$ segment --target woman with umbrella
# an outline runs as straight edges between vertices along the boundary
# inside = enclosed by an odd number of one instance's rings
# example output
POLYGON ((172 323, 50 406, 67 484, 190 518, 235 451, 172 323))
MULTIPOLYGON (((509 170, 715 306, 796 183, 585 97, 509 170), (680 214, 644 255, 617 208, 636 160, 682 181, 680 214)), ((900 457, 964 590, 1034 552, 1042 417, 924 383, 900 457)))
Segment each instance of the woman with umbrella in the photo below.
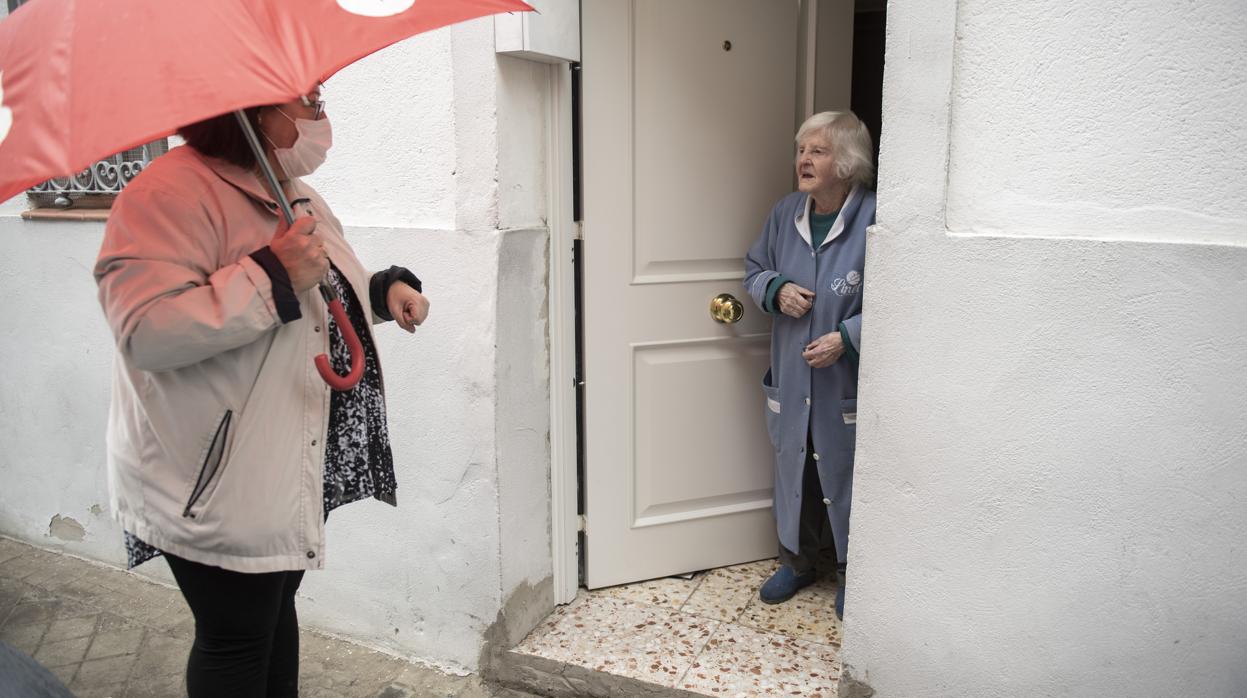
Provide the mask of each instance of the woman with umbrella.
POLYGON ((108 438, 108 467, 113 511, 124 527, 132 566, 162 551, 197 621, 186 681, 191 696, 294 695, 297 691, 298 636, 293 598, 305 570, 324 566, 324 521, 331 508, 371 496, 394 505, 396 487, 387 431, 381 372, 370 324, 393 319, 410 332, 425 319, 429 306, 414 275, 398 266, 370 275, 358 260, 325 202, 300 179, 321 165, 333 139, 316 84, 362 57, 414 35, 492 13, 531 10, 522 0, 225 0, 185 2, 42 0, 21 5, 0 26, 0 202, 50 178, 81 172, 90 162, 179 130, 188 144, 158 158, 114 202, 95 270, 101 302, 117 343, 108 438))
POLYGON ((370 325, 392 319, 410 333, 426 319, 429 306, 417 277, 399 266, 369 275, 344 238, 341 224, 314 190, 300 180, 323 163, 333 137, 318 87, 297 100, 244 110, 281 192, 259 174, 263 167, 231 113, 180 128, 187 143, 156 160, 116 198, 95 269, 101 303, 117 342, 108 443, 113 506, 124 528, 131 567, 162 552, 196 620, 196 634, 188 664, 187 685, 190 696, 297 695, 298 633, 294 596, 305 570, 324 566, 324 519, 335 506, 370 497, 395 505, 396 486, 386 423, 382 376, 370 325), (312 357, 327 350, 337 372, 345 372, 356 353, 363 358, 362 379, 350 390, 331 390, 312 367, 312 357), (353 352, 338 321, 326 318, 326 302, 311 290, 323 278, 336 291, 363 352, 353 352), (302 214, 288 226, 281 214, 282 195, 302 214))

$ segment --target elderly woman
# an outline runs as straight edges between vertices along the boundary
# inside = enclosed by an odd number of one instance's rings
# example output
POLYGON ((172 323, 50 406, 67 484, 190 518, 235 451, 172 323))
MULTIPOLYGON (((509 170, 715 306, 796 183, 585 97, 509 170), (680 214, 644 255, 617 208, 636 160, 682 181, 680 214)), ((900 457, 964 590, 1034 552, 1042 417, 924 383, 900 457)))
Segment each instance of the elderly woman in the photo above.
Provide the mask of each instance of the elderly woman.
MULTIPOLYGON (((863 269, 866 229, 875 222, 875 195, 867 188, 873 179, 872 144, 868 130, 852 112, 821 112, 807 119, 796 135, 797 152, 795 164, 799 190, 781 199, 771 211, 761 235, 747 254, 744 286, 762 311, 775 314, 772 327, 771 366, 763 380, 768 427, 776 454, 774 500, 781 566, 759 591, 762 602, 782 603, 816 580, 815 559, 829 543, 841 568, 846 560, 855 438, 858 354, 860 349, 863 269)), ((844 598, 842 584, 836 599, 836 615, 842 615, 844 598)))
POLYGON ((368 497, 395 504, 396 489, 379 361, 370 325, 392 319, 410 333, 427 318, 428 306, 417 277, 399 266, 370 275, 354 254, 326 203, 298 177, 309 175, 324 161, 333 140, 318 88, 300 99, 246 110, 286 196, 303 215, 287 226, 233 115, 220 116, 181 129, 187 144, 162 156, 128 186, 113 205, 95 270, 100 300, 117 345, 108 438, 108 464, 112 506, 124 529, 131 567, 162 553, 195 618, 195 639, 187 666, 189 696, 295 696, 298 691, 298 630, 294 599, 305 570, 322 568, 325 557, 324 521, 332 508, 368 497), (351 391, 331 391, 313 368, 313 357, 326 352, 340 375, 350 362, 345 339, 314 288, 322 276, 335 287, 364 350, 364 374, 351 391))

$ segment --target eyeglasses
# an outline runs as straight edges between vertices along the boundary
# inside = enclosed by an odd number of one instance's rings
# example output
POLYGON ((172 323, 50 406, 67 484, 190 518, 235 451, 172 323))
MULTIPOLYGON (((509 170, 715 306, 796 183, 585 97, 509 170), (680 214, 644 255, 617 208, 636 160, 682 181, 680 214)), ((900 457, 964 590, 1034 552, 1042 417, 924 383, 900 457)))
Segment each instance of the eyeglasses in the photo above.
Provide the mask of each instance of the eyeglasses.
POLYGON ((319 98, 313 99, 305 95, 300 97, 300 100, 303 105, 307 107, 313 108, 314 112, 313 120, 319 120, 324 112, 325 101, 319 98))

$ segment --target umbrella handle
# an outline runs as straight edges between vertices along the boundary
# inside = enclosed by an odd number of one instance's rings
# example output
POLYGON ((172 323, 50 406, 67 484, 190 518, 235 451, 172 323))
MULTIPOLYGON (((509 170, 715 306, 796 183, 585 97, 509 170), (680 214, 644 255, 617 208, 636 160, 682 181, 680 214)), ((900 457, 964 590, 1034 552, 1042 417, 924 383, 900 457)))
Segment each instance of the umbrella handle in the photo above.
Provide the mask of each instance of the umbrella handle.
MULTIPOLYGON (((329 311, 346 341, 351 359, 351 370, 344 376, 340 376, 334 371, 327 355, 323 354, 316 356, 314 362, 324 382, 336 391, 346 391, 354 388, 362 377, 364 366, 363 347, 333 287, 322 280, 318 286, 328 305, 329 311)), ((275 196, 288 226, 294 223, 293 210, 271 167, 261 144, 243 110, 236 110, 234 114, 247 142, 255 155, 260 168, 275 196)))
POLYGON ((330 286, 322 281, 320 285, 320 289, 327 302, 329 311, 342 333, 348 347, 352 365, 347 375, 340 375, 335 372, 327 355, 323 353, 315 357, 314 361, 320 375, 327 385, 339 392, 353 389, 362 377, 364 369, 364 349, 347 316, 340 299, 330 286))

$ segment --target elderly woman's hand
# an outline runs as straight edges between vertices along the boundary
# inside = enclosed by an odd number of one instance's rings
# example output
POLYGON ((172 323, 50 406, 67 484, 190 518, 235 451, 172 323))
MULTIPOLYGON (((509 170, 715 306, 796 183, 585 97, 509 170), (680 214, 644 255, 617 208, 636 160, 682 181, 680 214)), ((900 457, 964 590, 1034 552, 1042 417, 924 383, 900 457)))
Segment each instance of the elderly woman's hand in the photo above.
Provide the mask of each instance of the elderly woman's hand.
POLYGON ((812 368, 822 368, 832 365, 844 354, 845 350, 841 333, 837 330, 820 337, 807 345, 803 351, 802 356, 812 368))
POLYGON ((782 313, 798 320, 807 313, 812 306, 815 293, 792 282, 787 282, 780 289, 776 296, 776 301, 782 313))
POLYGON ((415 327, 422 324, 427 317, 430 305, 428 299, 421 293, 404 282, 398 280, 389 286, 387 293, 387 307, 391 315, 401 328, 411 333, 415 332, 415 327))

